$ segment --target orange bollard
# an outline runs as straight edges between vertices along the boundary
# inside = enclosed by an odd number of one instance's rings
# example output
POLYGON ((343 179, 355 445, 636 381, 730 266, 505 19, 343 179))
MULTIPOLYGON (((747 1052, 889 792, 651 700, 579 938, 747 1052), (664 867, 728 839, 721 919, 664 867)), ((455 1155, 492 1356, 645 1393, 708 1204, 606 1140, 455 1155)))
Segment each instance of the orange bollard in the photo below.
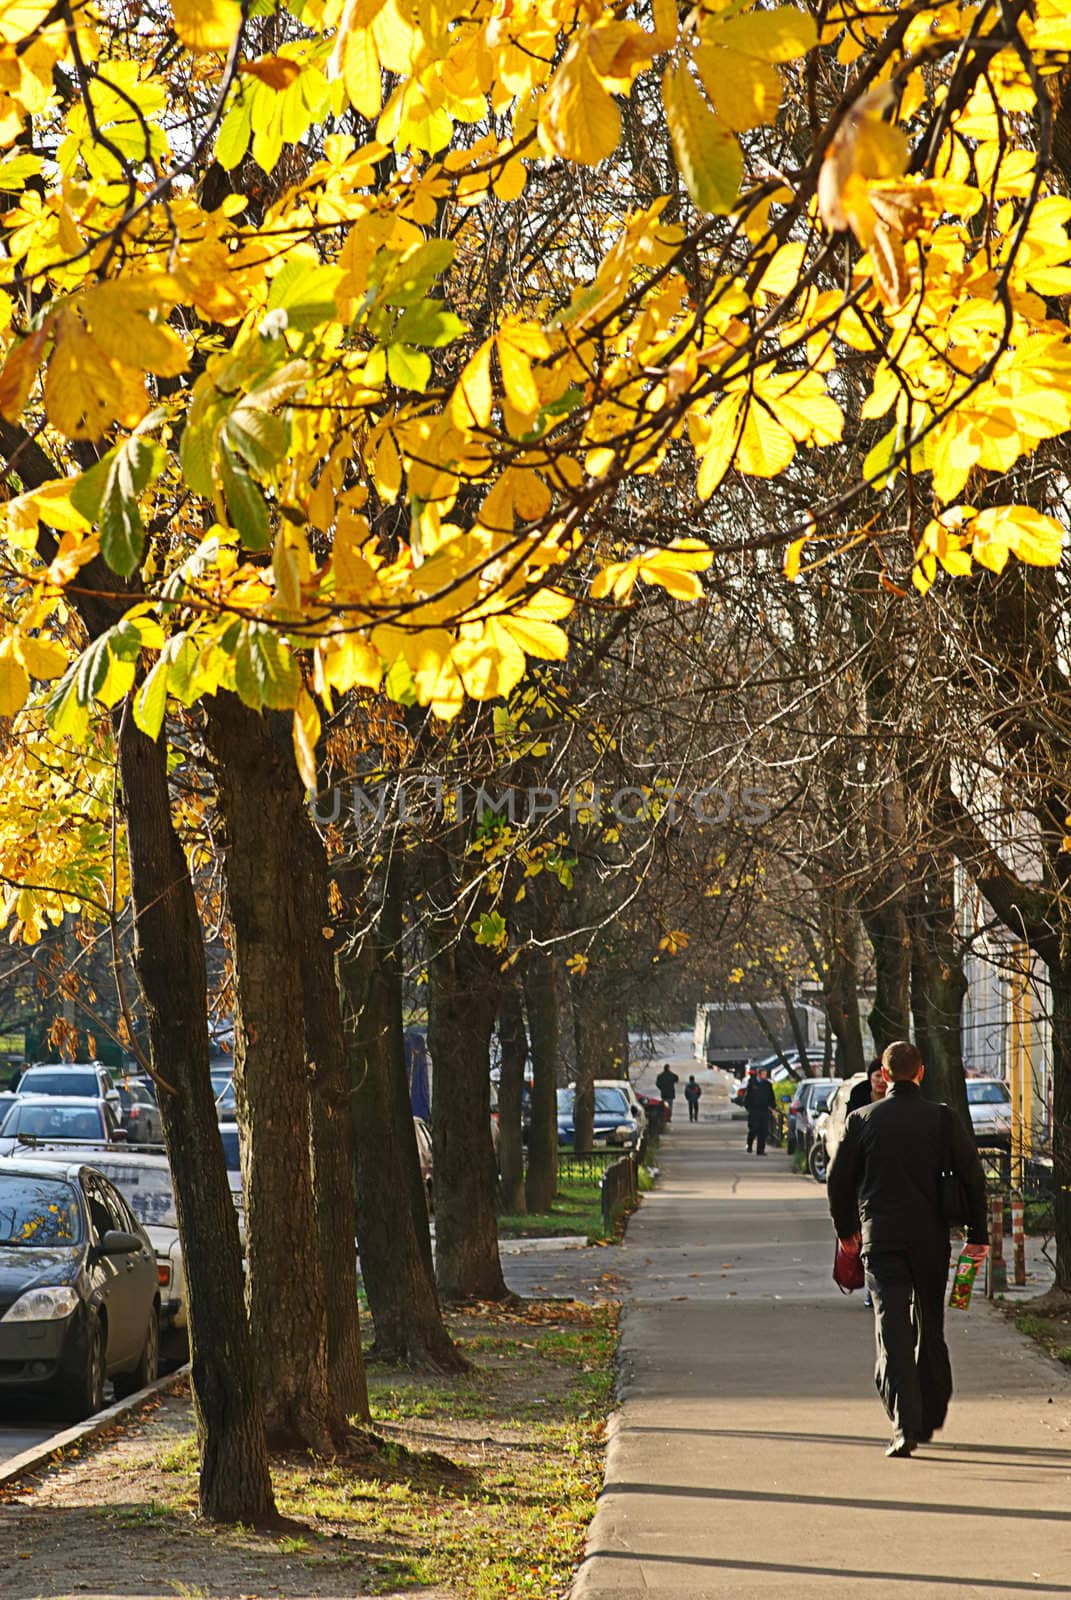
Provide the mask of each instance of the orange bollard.
POLYGON ((1011 1195, 1011 1217, 1013 1248, 1013 1281, 1016 1286, 1025 1286, 1027 1280, 1026 1275, 1024 1210, 1024 1201, 1022 1195, 1011 1195))
POLYGON ((997 1293, 1003 1293, 1007 1287, 1007 1274, 1003 1254, 1003 1221, 1004 1203, 1002 1195, 990 1196, 989 1230, 990 1240, 990 1251, 987 1261, 987 1297, 991 1298, 997 1293))

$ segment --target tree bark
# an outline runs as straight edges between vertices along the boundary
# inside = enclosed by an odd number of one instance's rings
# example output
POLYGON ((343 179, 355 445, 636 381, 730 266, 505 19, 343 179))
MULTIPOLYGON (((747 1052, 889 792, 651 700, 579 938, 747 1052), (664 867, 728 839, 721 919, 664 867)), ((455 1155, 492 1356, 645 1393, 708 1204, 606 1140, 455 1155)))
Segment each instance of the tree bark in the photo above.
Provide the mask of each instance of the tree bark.
POLYGON ((1055 1289, 1065 1295, 1071 1295, 1071 937, 1064 935, 1065 958, 1058 964, 1049 968, 1052 1008, 1051 1026, 1053 1063, 1052 1137, 1054 1169, 1056 1258, 1055 1289))
POLYGON ((425 1372, 456 1372, 468 1368, 444 1327, 432 1269, 426 1203, 421 1190, 415 1203, 408 1168, 410 1155, 420 1171, 407 1092, 400 1112, 391 1032, 401 1027, 393 984, 385 972, 377 942, 368 935, 361 942, 341 945, 335 961, 343 1002, 344 1029, 353 1112, 358 1233, 362 1273, 375 1333, 372 1355, 387 1362, 425 1372))
POLYGON ((490 1126, 490 1038, 497 1009, 497 957, 476 943, 471 927, 472 911, 460 905, 444 842, 429 846, 426 858, 427 897, 429 904, 429 1048, 434 1065, 433 1142, 437 1189, 435 1263, 440 1294, 448 1301, 508 1299, 498 1251, 494 1157, 490 1126))
POLYGON ((275 1517, 264 1426, 245 1307, 241 1244, 219 1133, 210 1074, 205 961, 201 925, 185 856, 171 820, 166 741, 150 741, 127 714, 121 722, 119 742, 134 917, 134 961, 145 1005, 153 1070, 157 1077, 162 1120, 173 1181, 186 1278, 194 1401, 201 1455, 199 1506, 210 1520, 261 1525, 275 1517))
POLYGON ((916 901, 912 917, 912 1006, 916 1019, 916 1040, 927 1067, 924 1090, 928 1097, 952 1105, 966 1127, 971 1128, 963 1064, 962 1009, 968 986, 956 937, 953 878, 950 862, 931 856, 920 859, 916 901))
POLYGON ((326 1298, 328 1387, 333 1400, 346 1416, 371 1421, 362 1350, 358 1307, 353 1135, 346 1048, 334 959, 335 931, 330 913, 327 854, 306 808, 296 844, 300 878, 297 906, 301 923, 302 950, 301 969, 306 1059, 311 1085, 312 1162, 318 1238, 326 1298))
POLYGON ((499 1035, 501 1046, 500 1074, 498 1092, 498 1130, 499 1199, 501 1208, 506 1214, 522 1214, 526 1208, 524 1173, 524 1151, 522 1139, 522 1111, 524 1075, 528 1054, 521 989, 514 975, 503 985, 499 1005, 499 1035))
POLYGON ((255 713, 228 691, 206 701, 206 735, 216 764, 220 811, 225 825, 226 876, 235 974, 234 1022, 237 1105, 248 1135, 243 1142, 243 1173, 248 1229, 248 1302, 269 1443, 279 1447, 306 1446, 325 1456, 345 1448, 346 1420, 328 1387, 326 1298, 320 1257, 311 1165, 310 1103, 303 1022, 301 926, 296 907, 292 852, 303 821, 304 799, 282 718, 255 713))
POLYGON ((527 1174, 525 1181, 527 1209, 533 1213, 549 1213, 557 1192, 558 1177, 557 1097, 560 1020, 558 969, 552 949, 536 946, 529 953, 525 962, 523 980, 532 1054, 532 1082, 527 1174))
POLYGON ((875 1000, 868 1018, 876 1052, 880 1055, 890 1043, 908 1038, 910 1033, 910 986, 911 946, 909 928, 902 901, 898 896, 894 900, 861 913, 873 948, 875 969, 875 1000))

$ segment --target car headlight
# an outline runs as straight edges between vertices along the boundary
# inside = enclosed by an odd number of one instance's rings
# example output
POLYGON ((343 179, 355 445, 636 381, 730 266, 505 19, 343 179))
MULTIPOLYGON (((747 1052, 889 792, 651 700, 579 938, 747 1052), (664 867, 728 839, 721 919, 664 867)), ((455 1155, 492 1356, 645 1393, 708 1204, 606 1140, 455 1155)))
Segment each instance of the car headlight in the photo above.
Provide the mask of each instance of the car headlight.
POLYGON ((71 1315, 78 1305, 78 1296, 71 1287, 43 1287, 29 1290, 23 1293, 3 1315, 0 1319, 6 1322, 36 1322, 62 1319, 71 1315))

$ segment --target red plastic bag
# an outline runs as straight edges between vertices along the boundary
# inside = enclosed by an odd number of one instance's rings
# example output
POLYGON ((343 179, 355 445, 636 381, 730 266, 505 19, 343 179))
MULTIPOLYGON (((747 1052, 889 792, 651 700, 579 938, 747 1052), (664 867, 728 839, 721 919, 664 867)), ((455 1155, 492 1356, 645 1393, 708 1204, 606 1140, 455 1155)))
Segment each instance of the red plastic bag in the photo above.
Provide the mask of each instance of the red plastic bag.
POLYGON ((843 1293, 849 1293, 857 1289, 865 1287, 865 1274, 860 1252, 847 1252, 838 1240, 836 1247, 833 1268, 833 1278, 843 1293))

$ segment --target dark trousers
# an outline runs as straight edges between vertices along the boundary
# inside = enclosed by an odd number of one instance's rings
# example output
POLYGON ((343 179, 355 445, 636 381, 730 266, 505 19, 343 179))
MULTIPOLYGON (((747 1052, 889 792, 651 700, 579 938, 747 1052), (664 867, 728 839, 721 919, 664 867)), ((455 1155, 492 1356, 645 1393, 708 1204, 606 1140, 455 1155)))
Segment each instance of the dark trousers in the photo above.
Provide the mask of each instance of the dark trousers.
POLYGON ((757 1145, 757 1154, 764 1155, 767 1135, 769 1118, 768 1113, 764 1110, 760 1115, 749 1117, 747 1137, 747 1149, 750 1154, 754 1141, 757 1145))
POLYGON ((943 1426, 952 1392, 952 1374, 944 1333, 944 1309, 950 1250, 913 1251, 872 1248, 865 1252, 866 1283, 873 1302, 876 1339, 876 1386, 895 1431, 920 1439, 943 1426))
POLYGON ((697 1122, 699 1119, 698 1101, 688 1100, 689 1122, 697 1122))

